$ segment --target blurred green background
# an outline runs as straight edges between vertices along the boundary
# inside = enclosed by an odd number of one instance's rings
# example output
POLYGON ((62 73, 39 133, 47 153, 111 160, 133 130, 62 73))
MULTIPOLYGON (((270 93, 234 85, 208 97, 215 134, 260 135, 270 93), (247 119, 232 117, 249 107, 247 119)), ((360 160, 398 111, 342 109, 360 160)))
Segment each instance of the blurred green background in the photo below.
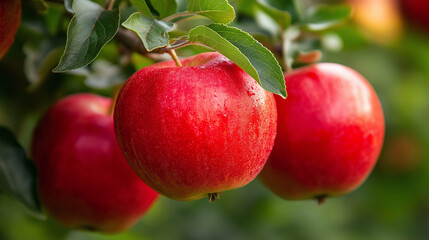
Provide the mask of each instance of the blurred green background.
MULTIPOLYGON (((354 14, 350 20, 323 31, 308 30, 293 42, 293 49, 308 50, 321 49, 323 56, 321 62, 337 62, 351 67, 361 73, 373 86, 381 100, 386 120, 386 133, 385 142, 378 164, 366 182, 358 189, 348 195, 328 200, 325 204, 320 206, 314 201, 285 201, 265 189, 257 179, 245 187, 223 193, 220 200, 210 204, 206 199, 190 202, 180 202, 161 197, 147 214, 129 231, 113 236, 70 230, 51 219, 42 220, 34 216, 12 197, 0 193, 0 240, 54 240, 58 239, 77 240, 95 240, 108 239, 123 240, 146 239, 322 239, 330 240, 353 239, 401 240, 406 239, 429 239, 429 26, 424 29, 408 21, 397 6, 376 7, 376 18, 371 18, 370 5, 361 7, 354 5, 354 14)), ((84 70, 63 74, 54 74, 50 71, 57 63, 65 42, 65 33, 69 19, 61 4, 49 3, 49 9, 42 15, 30 1, 24 1, 22 22, 14 44, 7 54, 0 62, 0 125, 6 126, 12 130, 21 144, 28 150, 33 129, 41 115, 57 100, 69 94, 80 92, 91 92, 111 96, 115 88, 137 69, 152 63, 152 59, 122 52, 115 41, 108 44, 94 63, 84 70)), ((232 24, 251 33, 269 48, 276 50, 280 41, 275 30, 267 30, 267 22, 257 16, 253 0, 231 1, 237 13, 237 20, 232 24)), ((179 55, 187 57, 203 50, 199 47, 187 47, 179 51, 179 55)), ((317 3, 337 3, 342 1, 304 1, 303 6, 309 7, 317 3)), ((130 9, 123 7, 123 18, 130 9)), ((380 0, 391 4, 396 2, 380 0)), ((295 68, 303 64, 296 63, 295 68)), ((282 58, 280 51, 277 57, 282 58)))

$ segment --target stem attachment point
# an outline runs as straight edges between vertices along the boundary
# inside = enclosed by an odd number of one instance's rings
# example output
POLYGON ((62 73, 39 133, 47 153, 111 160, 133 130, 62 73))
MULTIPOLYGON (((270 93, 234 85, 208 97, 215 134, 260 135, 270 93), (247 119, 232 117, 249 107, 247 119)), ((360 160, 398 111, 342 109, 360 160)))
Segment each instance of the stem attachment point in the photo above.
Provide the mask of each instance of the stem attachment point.
POLYGON ((214 202, 217 200, 215 199, 220 199, 220 193, 208 193, 209 202, 214 202))
POLYGON ((325 204, 326 200, 326 199, 328 196, 327 194, 323 194, 321 195, 315 196, 315 198, 317 201, 319 206, 325 204))

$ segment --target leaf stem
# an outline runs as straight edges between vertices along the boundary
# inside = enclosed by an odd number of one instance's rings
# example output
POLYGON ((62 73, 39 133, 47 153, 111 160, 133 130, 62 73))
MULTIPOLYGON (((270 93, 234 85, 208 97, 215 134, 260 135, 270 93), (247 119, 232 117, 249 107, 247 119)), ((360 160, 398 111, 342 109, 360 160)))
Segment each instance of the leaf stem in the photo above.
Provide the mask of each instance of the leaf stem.
POLYGON ((182 12, 178 13, 168 16, 163 19, 162 20, 162 21, 169 22, 177 18, 182 17, 194 15, 196 13, 190 12, 182 12))
POLYGON ((188 40, 184 40, 184 41, 167 47, 166 46, 165 51, 167 51, 173 49, 178 49, 192 44, 194 43, 190 43, 188 40))
POLYGON ((178 67, 182 67, 182 65, 174 49, 169 49, 166 51, 169 55, 170 53, 170 55, 175 62, 177 66, 178 67))

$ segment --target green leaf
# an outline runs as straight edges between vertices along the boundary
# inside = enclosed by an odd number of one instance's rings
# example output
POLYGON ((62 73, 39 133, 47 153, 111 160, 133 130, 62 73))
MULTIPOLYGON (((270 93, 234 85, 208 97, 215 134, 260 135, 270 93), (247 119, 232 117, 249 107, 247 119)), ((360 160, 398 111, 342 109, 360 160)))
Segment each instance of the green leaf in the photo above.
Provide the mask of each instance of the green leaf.
POLYGON ((155 49, 167 46, 169 43, 169 39, 168 32, 172 30, 174 24, 167 22, 150 18, 138 13, 134 13, 121 25, 135 32, 139 36, 143 43, 145 48, 150 52, 155 49))
POLYGON ((118 30, 120 18, 118 10, 105 10, 100 6, 88 0, 73 0, 73 9, 75 15, 70 22, 67 33, 67 40, 65 50, 58 65, 54 70, 54 72, 62 72, 75 69, 86 66, 95 59, 105 44, 113 38, 118 30))
POLYGON ((227 0, 187 0, 187 11, 195 13, 206 17, 210 19, 216 23, 229 23, 235 19, 235 13, 233 7, 229 4, 227 0))
POLYGON ((33 162, 29 159, 28 159, 24 150, 16 140, 12 133, 7 129, 3 127, 0 127, 0 187, 1 191, 10 194, 19 200, 30 210, 39 217, 43 217, 40 202, 38 197, 36 184, 37 180, 37 171, 33 162))
POLYGON ((285 29, 291 24, 291 16, 288 12, 279 10, 270 6, 260 2, 259 0, 257 3, 257 5, 258 7, 269 16, 278 24, 280 28, 284 30, 285 29))
POLYGON ((302 4, 301 0, 257 0, 258 3, 267 6, 271 7, 283 12, 287 12, 290 14, 291 18, 291 22, 294 23, 300 22, 302 19, 302 4))
POLYGON ((322 30, 330 27, 350 17, 351 11, 351 7, 346 5, 321 5, 314 8, 312 8, 307 12, 305 17, 304 22, 310 29, 317 30, 322 30))
POLYGON ((152 14, 148 6, 147 5, 145 0, 130 0, 132 4, 136 7, 139 12, 149 17, 152 17, 152 14))
POLYGON ((236 28, 230 27, 220 24, 211 24, 207 26, 199 26, 189 31, 189 41, 194 42, 201 43, 219 52, 234 62, 252 77, 266 90, 285 97, 287 96, 284 78, 281 67, 272 53, 258 42, 250 35, 236 28))
POLYGON ((159 18, 163 18, 171 15, 175 13, 176 13, 177 8, 177 4, 175 0, 150 0, 151 4, 156 11, 158 12, 159 16, 159 18))

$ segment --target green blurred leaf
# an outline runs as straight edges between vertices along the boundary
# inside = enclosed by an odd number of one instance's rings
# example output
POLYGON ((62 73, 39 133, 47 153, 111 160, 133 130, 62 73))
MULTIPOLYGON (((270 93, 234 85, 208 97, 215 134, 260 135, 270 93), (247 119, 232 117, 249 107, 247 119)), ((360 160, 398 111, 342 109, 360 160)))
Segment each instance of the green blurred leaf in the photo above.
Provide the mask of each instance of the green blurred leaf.
POLYGON ((72 4, 73 4, 73 0, 64 0, 64 6, 67 11, 71 13, 73 13, 72 4))
POLYGON ((130 0, 132 4, 136 7, 139 12, 149 17, 153 17, 153 16, 148 6, 147 5, 145 0, 130 0))
POLYGON ((195 13, 206 17, 217 23, 229 23, 235 19, 235 13, 233 7, 229 4, 227 0, 187 0, 187 11, 195 13))
POLYGON ((86 77, 85 82, 86 85, 94 89, 106 89, 117 85, 125 81, 128 78, 122 72, 120 67, 117 65, 103 59, 101 59, 93 62, 89 68, 85 68, 77 70, 73 73, 77 75, 82 75, 86 77))
POLYGON ((258 82, 267 91, 286 97, 285 82, 281 67, 272 53, 258 42, 251 36, 247 33, 236 28, 230 27, 220 24, 211 24, 207 26, 199 26, 189 31, 189 40, 192 42, 196 42, 201 43, 219 52, 234 62, 258 82))
POLYGON ((12 133, 7 129, 3 127, 0 127, 0 189, 5 192, 15 197, 23 203, 27 208, 40 217, 43 216, 39 199, 37 193, 36 187, 37 177, 37 171, 33 162, 29 159, 28 159, 24 150, 17 141, 12 133))
POLYGON ((284 30, 285 29, 291 24, 291 16, 288 12, 279 10, 263 3, 261 1, 257 1, 257 6, 270 17, 278 24, 280 28, 284 30))
POLYGON ((95 59, 105 44, 113 38, 119 27, 119 22, 120 18, 118 10, 105 10, 100 6, 88 0, 73 0, 73 9, 75 15, 70 22, 68 29, 66 47, 58 66, 54 70, 54 72, 62 72, 86 66, 95 59))
POLYGON ((39 13, 43 13, 47 11, 45 10, 48 10, 48 7, 47 3, 43 0, 32 0, 33 3, 35 7, 38 11, 39 13))
POLYGON ((46 14, 44 16, 44 21, 48 29, 51 34, 57 34, 58 30, 63 19, 63 15, 65 11, 63 6, 58 4, 51 4, 47 10, 46 14))
POLYGON ((307 12, 305 17, 304 22, 310 29, 315 30, 322 30, 330 27, 350 17, 351 11, 351 7, 346 5, 321 5, 316 7, 312 8, 307 12))
POLYGON ((143 69, 141 68, 146 67, 155 63, 156 62, 152 59, 137 53, 133 53, 131 56, 131 62, 136 70, 143 69))
POLYGON ((176 13, 177 8, 177 4, 175 0, 150 0, 151 3, 154 9, 158 12, 159 16, 159 18, 163 18, 171 15, 175 13, 176 13))
POLYGON ((292 23, 300 22, 301 21, 303 17, 303 13, 302 4, 300 0, 257 0, 258 3, 261 4, 265 5, 283 12, 287 12, 290 14, 292 23))
POLYGON ((149 51, 153 51, 155 49, 167 46, 169 42, 168 32, 172 30, 174 24, 167 22, 150 18, 138 13, 134 13, 121 25, 135 32, 141 39, 143 43, 145 48, 149 51))
POLYGON ((41 43, 36 46, 32 45, 31 42, 24 45, 23 50, 26 56, 24 63, 24 71, 25 75, 30 83, 29 89, 32 90, 36 88, 42 84, 46 78, 50 75, 52 70, 55 66, 60 58, 63 50, 63 46, 59 42, 48 39, 44 39, 41 43))

